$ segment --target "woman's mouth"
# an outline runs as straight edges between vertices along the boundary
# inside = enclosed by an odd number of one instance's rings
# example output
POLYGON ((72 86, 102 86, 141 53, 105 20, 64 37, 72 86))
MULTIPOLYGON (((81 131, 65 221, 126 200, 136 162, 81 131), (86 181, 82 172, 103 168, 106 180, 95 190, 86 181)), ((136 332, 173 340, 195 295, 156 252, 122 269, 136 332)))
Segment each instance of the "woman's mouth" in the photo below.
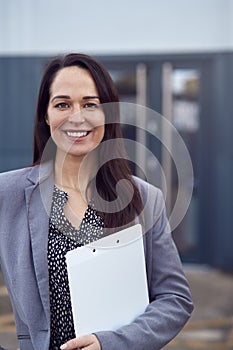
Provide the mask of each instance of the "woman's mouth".
POLYGON ((82 139, 86 137, 90 132, 91 131, 65 131, 65 133, 68 137, 69 139, 74 140, 82 139))
POLYGON ((88 135, 89 131, 66 131, 66 134, 70 137, 78 138, 83 137, 88 135))

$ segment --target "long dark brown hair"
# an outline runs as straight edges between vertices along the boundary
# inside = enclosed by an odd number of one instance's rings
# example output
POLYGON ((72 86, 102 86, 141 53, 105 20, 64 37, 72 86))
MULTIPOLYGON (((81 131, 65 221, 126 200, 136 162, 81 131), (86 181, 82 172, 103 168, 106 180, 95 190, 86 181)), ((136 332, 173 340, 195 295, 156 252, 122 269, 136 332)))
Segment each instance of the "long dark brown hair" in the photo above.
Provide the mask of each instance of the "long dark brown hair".
POLYGON ((133 195, 127 206, 122 209, 120 203, 127 201, 128 198, 120 198, 113 214, 100 209, 101 204, 97 203, 98 212, 102 217, 106 228, 116 228, 125 226, 132 222, 136 215, 141 213, 143 207, 141 197, 138 189, 135 183, 127 161, 123 141, 122 131, 120 123, 119 100, 118 93, 114 84, 108 72, 102 64, 92 57, 84 54, 75 53, 57 57, 50 62, 44 72, 41 82, 38 99, 36 116, 34 128, 34 152, 33 165, 38 165, 42 160, 42 156, 46 145, 51 136, 49 127, 46 121, 46 117, 50 94, 51 85, 57 73, 63 68, 72 66, 76 66, 89 71, 96 85, 101 104, 110 104, 111 113, 105 113, 106 120, 104 136, 102 142, 106 140, 118 139, 117 146, 114 150, 114 158, 108 161, 100 167, 95 179, 95 185, 96 191, 93 191, 94 203, 101 197, 110 204, 116 200, 118 195, 116 189, 118 182, 123 179, 128 180, 122 182, 121 194, 124 197, 130 196, 130 187, 133 188, 133 195))

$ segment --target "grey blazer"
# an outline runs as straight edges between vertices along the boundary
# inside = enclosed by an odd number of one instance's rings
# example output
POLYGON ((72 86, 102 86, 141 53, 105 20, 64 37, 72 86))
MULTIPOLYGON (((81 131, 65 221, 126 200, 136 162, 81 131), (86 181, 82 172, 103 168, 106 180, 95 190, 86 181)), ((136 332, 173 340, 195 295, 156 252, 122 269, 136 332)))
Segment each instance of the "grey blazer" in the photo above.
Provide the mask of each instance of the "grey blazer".
MULTIPOLYGON (((54 183, 53 178, 53 164, 49 162, 39 166, 22 169, 0 174, 0 259, 1 267, 11 300, 14 313, 18 338, 21 350, 48 350, 50 335, 50 316, 49 283, 47 256, 47 244, 49 224, 49 217, 54 183)), ((147 232, 144 236, 144 243, 150 303, 143 314, 136 318, 132 324, 124 326, 116 331, 103 331, 95 333, 101 344, 102 350, 159 350, 178 333, 189 318, 193 308, 188 284, 183 272, 181 263, 170 233, 168 227, 162 194, 158 189, 136 178, 137 183, 143 200, 146 205, 144 216, 147 232)))

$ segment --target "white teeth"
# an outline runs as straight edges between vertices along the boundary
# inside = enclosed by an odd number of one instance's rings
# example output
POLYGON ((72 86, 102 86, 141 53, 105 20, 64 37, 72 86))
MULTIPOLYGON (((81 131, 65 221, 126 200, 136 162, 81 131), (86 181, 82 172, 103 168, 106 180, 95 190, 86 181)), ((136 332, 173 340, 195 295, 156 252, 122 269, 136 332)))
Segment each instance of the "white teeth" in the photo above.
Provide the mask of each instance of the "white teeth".
POLYGON ((71 132, 67 131, 67 135, 71 137, 76 137, 77 138, 86 136, 88 132, 87 131, 81 132, 71 132))

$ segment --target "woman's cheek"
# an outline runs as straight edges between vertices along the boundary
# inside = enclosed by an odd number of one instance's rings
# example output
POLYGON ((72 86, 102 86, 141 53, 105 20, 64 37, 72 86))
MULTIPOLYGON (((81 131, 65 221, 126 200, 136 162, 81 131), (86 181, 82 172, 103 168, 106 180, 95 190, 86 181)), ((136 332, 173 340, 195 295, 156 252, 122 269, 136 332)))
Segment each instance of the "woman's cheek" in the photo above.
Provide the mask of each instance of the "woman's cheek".
POLYGON ((51 131, 52 132, 53 132, 60 128, 64 123, 67 119, 69 117, 62 115, 51 115, 50 113, 50 116, 48 118, 51 131))

